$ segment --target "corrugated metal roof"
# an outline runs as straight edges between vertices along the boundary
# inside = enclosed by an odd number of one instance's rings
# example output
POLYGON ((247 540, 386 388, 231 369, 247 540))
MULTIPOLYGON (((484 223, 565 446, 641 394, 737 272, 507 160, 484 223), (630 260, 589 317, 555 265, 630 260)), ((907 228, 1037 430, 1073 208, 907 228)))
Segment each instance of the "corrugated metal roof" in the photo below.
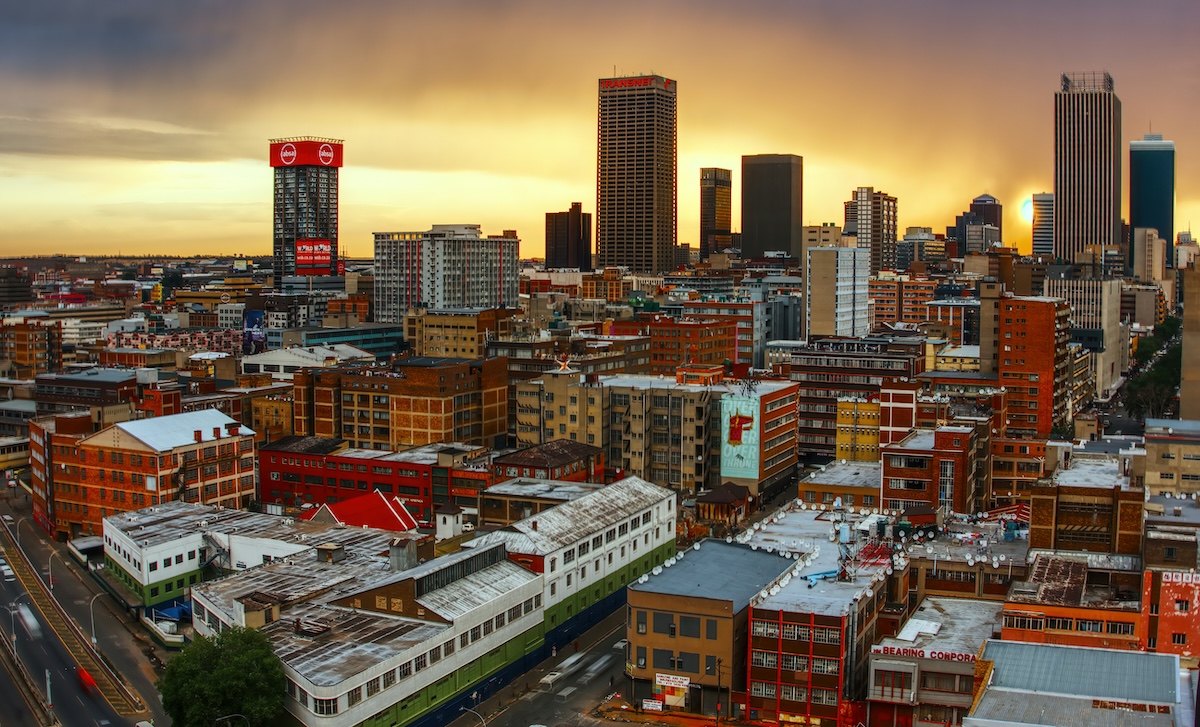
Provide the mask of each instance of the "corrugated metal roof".
POLYGON ((459 579, 448 585, 433 591, 418 599, 423 606, 448 619, 457 619, 476 609, 492 603, 528 582, 540 577, 509 561, 502 561, 477 572, 459 579))
POLYGON ((1175 705, 1178 700, 1178 659, 1169 655, 1104 649, 990 640, 985 643, 983 658, 995 662, 991 688, 1010 689, 1081 696, 1110 700, 1175 705))
MULTIPOLYGON (((206 409, 197 411, 116 424, 116 426, 158 452, 166 452, 178 447, 185 446, 195 443, 194 433, 199 430, 202 443, 216 441, 213 436, 214 427, 219 429, 221 437, 226 437, 225 429, 227 424, 236 423, 235 420, 214 409, 206 409)), ((246 437, 256 434, 247 427, 239 425, 238 433, 246 437)))
POLYGON ((635 476, 629 476, 597 491, 561 504, 513 524, 504 530, 523 534, 525 539, 508 537, 500 530, 486 534, 472 542, 472 547, 481 547, 503 541, 511 552, 539 555, 548 555, 577 542, 582 538, 627 520, 632 516, 673 496, 673 492, 635 476))

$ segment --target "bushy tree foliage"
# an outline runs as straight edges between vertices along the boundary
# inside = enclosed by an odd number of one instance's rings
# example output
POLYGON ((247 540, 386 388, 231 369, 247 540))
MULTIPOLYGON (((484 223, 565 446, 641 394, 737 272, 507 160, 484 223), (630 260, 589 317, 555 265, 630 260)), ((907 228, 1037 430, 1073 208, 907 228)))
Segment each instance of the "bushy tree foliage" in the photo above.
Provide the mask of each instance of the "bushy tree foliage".
MULTIPOLYGON (((221 631, 215 638, 198 637, 170 661, 158 685, 165 709, 176 727, 212 727, 217 718, 233 714, 245 715, 251 727, 271 725, 283 710, 285 678, 281 663, 273 652, 269 639, 258 631, 236 627, 221 631)), ((242 724, 241 719, 235 719, 234 725, 242 724)))

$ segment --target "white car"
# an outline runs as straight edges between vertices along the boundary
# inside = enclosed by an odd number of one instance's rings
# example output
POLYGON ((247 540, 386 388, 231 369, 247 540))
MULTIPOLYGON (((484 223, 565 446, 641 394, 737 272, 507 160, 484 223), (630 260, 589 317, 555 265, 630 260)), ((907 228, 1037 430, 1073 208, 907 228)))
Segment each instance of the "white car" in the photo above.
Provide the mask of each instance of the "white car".
POLYGON ((473 532, 475 529, 475 525, 470 522, 464 522, 462 526, 463 532, 473 532))
POLYGON ((13 570, 6 563, 0 564, 0 576, 2 576, 5 582, 12 582, 16 579, 13 570))

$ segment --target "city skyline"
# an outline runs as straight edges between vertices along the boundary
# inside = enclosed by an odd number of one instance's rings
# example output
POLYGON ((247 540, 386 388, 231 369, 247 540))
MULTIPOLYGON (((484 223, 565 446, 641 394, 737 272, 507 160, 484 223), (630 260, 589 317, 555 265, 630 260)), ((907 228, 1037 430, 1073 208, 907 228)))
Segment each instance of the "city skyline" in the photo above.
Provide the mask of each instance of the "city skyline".
POLYGON ((1025 199, 1053 187, 1053 96, 1061 72, 1105 69, 1115 77, 1123 104, 1122 152, 1151 129, 1176 141, 1179 154, 1176 230, 1200 217, 1199 173, 1188 157, 1200 142, 1186 121, 1194 107, 1187 63, 1166 63, 1166 48, 1183 46, 1200 13, 1190 2, 1163 2, 1149 11, 1119 3, 1054 5, 1015 3, 987 10, 928 1, 905 7, 756 3, 736 11, 714 4, 636 6, 639 23, 610 23, 631 14, 616 7, 515 3, 491 9, 462 4, 389 8, 260 5, 221 9, 128 4, 8 10, 0 34, 0 76, 11 90, 0 110, 0 187, 10 213, 0 237, 0 255, 59 251, 76 254, 213 253, 271 254, 272 181, 264 149, 269 138, 315 133, 347 140, 341 183, 340 245, 349 257, 370 257, 374 229, 427 229, 434 224, 480 224, 490 235, 516 228, 526 257, 541 255, 545 213, 581 200, 584 211, 595 212, 595 84, 598 78, 659 73, 683 83, 679 99, 679 243, 698 245, 699 197, 692 182, 702 167, 734 168, 732 219, 740 220, 740 156, 771 152, 805 157, 805 224, 839 221, 846 190, 871 185, 899 198, 899 227, 945 227, 970 199, 989 192, 1005 206, 1006 241, 1028 251, 1031 226, 1020 216, 1025 199), (839 112, 868 69, 876 115, 839 112), (719 28, 740 51, 710 55, 693 40, 719 28), (390 24, 405 29, 405 53, 369 41, 390 24), (913 53, 907 30, 920 30, 938 41, 938 53, 913 53), (447 31, 462 42, 454 60, 435 53, 447 31), (320 52, 302 52, 288 37, 322 36, 320 52), (564 23, 587 28, 582 39, 542 32, 564 23), (1150 52, 1135 48, 1127 39, 1142 31, 1160 40, 1150 52), (521 50, 495 54, 497 34, 521 50))

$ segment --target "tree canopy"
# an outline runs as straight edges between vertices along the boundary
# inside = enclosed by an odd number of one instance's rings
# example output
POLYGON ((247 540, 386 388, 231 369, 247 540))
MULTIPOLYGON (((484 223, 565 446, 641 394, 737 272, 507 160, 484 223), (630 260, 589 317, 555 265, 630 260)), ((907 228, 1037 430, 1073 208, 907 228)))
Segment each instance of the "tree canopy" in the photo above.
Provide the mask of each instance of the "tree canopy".
POLYGON ((1181 346, 1175 345, 1170 347, 1148 371, 1135 377, 1126 384, 1122 392, 1126 413, 1134 419, 1160 418, 1169 414, 1179 387, 1181 374, 1181 346))
MULTIPOLYGON (((212 727, 217 718, 233 714, 245 715, 251 727, 272 724, 282 711, 285 688, 285 677, 281 664, 273 652, 269 639, 258 631, 235 627, 221 631, 215 638, 198 637, 170 661, 158 685, 165 709, 176 727, 212 727)), ((234 724, 241 724, 241 719, 235 719, 234 724)))

